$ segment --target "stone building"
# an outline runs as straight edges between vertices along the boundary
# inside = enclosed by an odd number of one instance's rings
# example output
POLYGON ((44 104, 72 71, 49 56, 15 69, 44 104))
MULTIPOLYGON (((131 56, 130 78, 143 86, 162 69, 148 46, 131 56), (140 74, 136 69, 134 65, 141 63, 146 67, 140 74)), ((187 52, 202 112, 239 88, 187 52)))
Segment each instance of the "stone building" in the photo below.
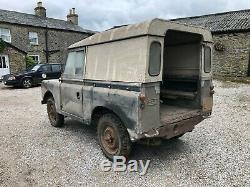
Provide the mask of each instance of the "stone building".
POLYGON ((0 53, 0 78, 3 74, 10 73, 14 73, 26 69, 26 65, 25 58, 27 55, 34 59, 35 63, 64 63, 66 56, 66 51, 68 46, 93 34, 95 32, 84 29, 78 25, 78 16, 76 13, 74 8, 70 10, 69 14, 67 16, 67 21, 56 19, 46 17, 46 9, 43 7, 41 2, 38 2, 34 15, 17 12, 14 11, 0 10, 0 38, 5 47, 0 53))
POLYGON ((172 20, 188 24, 205 27, 211 31, 213 35, 214 43, 214 48, 213 71, 215 76, 232 77, 245 77, 250 76, 250 59, 249 61, 250 53, 250 9, 246 10, 234 11, 208 15, 175 19, 172 20))

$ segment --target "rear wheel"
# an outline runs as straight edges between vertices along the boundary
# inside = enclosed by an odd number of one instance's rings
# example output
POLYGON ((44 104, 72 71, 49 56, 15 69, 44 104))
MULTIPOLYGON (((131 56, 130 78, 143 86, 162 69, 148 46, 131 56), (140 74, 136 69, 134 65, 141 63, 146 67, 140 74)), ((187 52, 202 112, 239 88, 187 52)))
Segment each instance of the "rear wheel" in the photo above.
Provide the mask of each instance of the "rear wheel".
POLYGON ((29 78, 25 78, 22 82, 22 86, 25 88, 30 88, 32 85, 32 80, 29 78))
POLYGON ((55 98, 51 97, 47 99, 47 112, 49 120, 52 126, 57 127, 62 127, 64 124, 64 116, 58 113, 57 113, 54 99, 55 98))
POLYGON ((131 152, 131 148, 132 144, 130 140, 129 135, 126 128, 123 125, 119 118, 114 115, 110 113, 109 114, 105 114, 100 118, 98 122, 97 129, 99 143, 103 152, 108 159, 113 160, 114 155, 115 156, 123 156, 127 158, 131 152))

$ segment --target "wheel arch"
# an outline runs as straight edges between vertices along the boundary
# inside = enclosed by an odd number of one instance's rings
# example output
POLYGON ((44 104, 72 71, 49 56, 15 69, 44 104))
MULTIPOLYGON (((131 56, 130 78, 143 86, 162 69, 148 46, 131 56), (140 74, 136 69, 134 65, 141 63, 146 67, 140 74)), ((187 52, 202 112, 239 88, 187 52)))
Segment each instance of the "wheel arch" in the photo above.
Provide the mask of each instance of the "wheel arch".
POLYGON ((104 106, 97 106, 92 110, 91 119, 91 124, 96 125, 98 121, 103 114, 110 113, 114 114, 114 115, 120 119, 124 126, 128 129, 135 129, 135 126, 136 122, 132 119, 131 118, 128 113, 124 112, 121 107, 114 105, 106 105, 104 106))
POLYGON ((24 76, 21 80, 22 83, 23 81, 23 80, 27 79, 31 79, 33 84, 34 80, 32 76, 24 76))
POLYGON ((51 91, 46 91, 46 92, 43 97, 42 104, 46 104, 48 99, 48 98, 53 97, 54 99, 54 97, 51 91))

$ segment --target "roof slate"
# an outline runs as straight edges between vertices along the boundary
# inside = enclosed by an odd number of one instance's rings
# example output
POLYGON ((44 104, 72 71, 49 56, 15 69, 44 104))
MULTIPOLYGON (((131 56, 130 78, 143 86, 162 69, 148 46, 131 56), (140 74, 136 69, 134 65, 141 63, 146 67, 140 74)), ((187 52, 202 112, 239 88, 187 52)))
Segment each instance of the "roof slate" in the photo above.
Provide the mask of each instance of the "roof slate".
POLYGON ((51 18, 41 18, 35 15, 17 12, 16 11, 12 11, 4 10, 0 9, 0 22, 2 22, 14 24, 18 24, 31 26, 38 27, 42 27, 46 28, 47 27, 53 29, 65 30, 78 32, 89 33, 93 34, 94 32, 90 30, 84 29, 81 27, 77 25, 74 25, 74 24, 67 21, 51 18))
POLYGON ((243 31, 250 30, 250 8, 245 10, 234 11, 228 12, 199 16, 191 17, 184 18, 172 19, 172 21, 177 21, 181 23, 191 24, 192 25, 204 27, 208 29, 212 32, 226 32, 239 31, 243 31))

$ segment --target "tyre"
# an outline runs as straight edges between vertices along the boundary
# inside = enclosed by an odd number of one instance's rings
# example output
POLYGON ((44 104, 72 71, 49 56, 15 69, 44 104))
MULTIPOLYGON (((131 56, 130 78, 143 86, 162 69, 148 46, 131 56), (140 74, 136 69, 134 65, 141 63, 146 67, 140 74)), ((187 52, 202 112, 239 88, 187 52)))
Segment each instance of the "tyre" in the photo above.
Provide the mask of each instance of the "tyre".
POLYGON ((55 98, 51 97, 47 99, 47 112, 49 120, 52 126, 57 127, 62 127, 64 124, 64 116, 58 113, 57 113, 54 99, 55 98))
POLYGON ((32 80, 29 78, 25 78, 22 82, 23 89, 24 88, 28 88, 32 87, 32 80))
POLYGON ((126 128, 123 125, 120 119, 116 116, 113 114, 109 113, 102 116, 101 116, 98 122, 97 127, 98 140, 102 150, 104 154, 108 159, 113 160, 114 155, 115 156, 125 156, 127 159, 131 151, 131 148, 132 144, 130 140, 129 135, 126 128))

